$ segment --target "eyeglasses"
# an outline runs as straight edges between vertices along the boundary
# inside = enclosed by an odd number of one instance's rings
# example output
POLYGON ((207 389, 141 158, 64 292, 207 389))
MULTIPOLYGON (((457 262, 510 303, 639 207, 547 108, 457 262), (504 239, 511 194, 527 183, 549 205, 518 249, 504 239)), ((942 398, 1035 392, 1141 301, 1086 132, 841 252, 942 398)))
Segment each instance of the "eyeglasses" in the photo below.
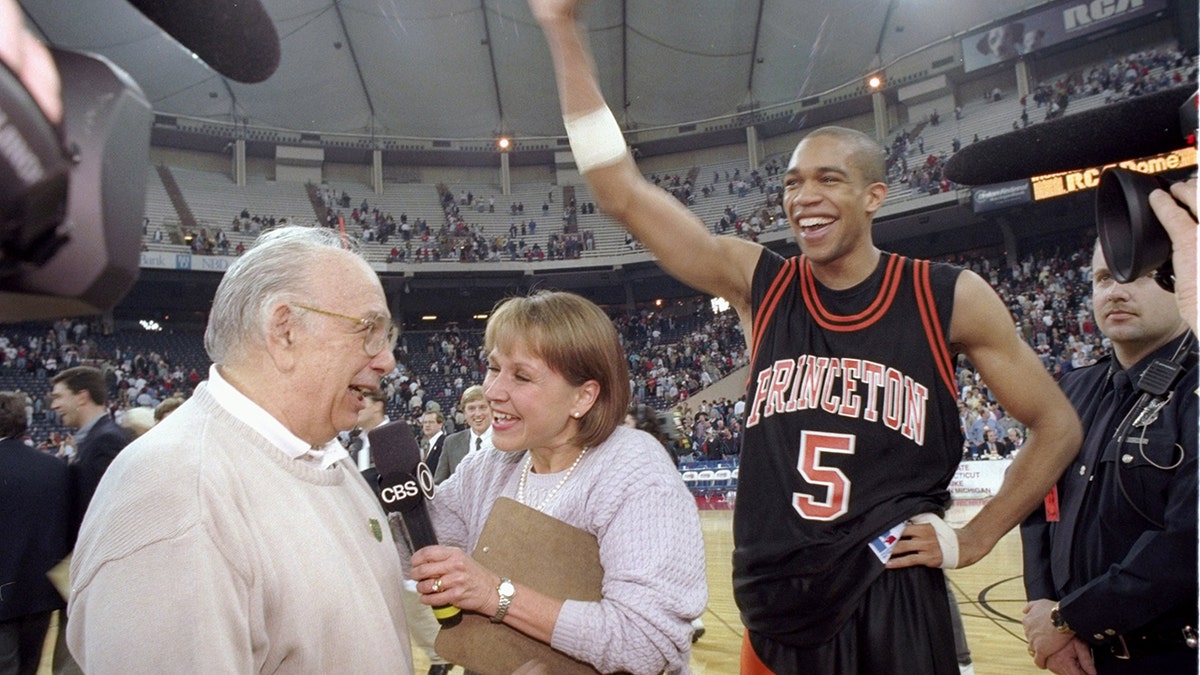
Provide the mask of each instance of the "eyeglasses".
POLYGON ((398 337, 399 330, 397 326, 389 320, 379 317, 359 318, 298 304, 294 304, 297 308, 332 317, 348 320, 366 328, 363 345, 364 350, 367 355, 373 357, 377 355, 386 348, 390 351, 394 348, 398 337))

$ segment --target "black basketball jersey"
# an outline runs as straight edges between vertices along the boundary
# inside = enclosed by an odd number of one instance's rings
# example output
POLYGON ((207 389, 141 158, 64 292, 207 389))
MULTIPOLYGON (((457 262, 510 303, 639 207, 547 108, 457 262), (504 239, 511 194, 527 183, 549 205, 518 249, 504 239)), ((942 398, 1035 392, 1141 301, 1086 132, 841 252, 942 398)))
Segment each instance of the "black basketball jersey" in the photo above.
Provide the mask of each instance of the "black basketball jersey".
POLYGON ((837 292, 818 284, 805 257, 787 259, 765 250, 756 267, 752 293, 754 323, 744 436, 734 523, 734 594, 748 629, 788 644, 807 645, 826 641, 846 620, 864 591, 885 568, 871 543, 908 518, 922 512, 943 513, 949 501, 948 485, 961 458, 963 435, 959 421, 953 365, 947 338, 959 268, 884 253, 874 274, 855 287, 837 292))

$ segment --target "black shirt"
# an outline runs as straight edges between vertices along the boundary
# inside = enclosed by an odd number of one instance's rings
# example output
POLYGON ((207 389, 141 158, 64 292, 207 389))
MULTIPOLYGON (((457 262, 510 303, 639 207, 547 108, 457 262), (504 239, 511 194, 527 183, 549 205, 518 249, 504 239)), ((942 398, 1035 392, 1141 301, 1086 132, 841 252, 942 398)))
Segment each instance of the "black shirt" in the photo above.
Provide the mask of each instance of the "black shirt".
POLYGON ((1061 386, 1080 416, 1086 436, 1078 456, 1057 485, 1061 521, 1047 523, 1044 510, 1036 511, 1022 526, 1025 561, 1025 582, 1028 599, 1059 599, 1063 616, 1080 638, 1096 644, 1164 620, 1195 623, 1197 589, 1197 374, 1194 340, 1186 333, 1123 372, 1112 357, 1065 375, 1061 386), (1193 354, 1158 414, 1143 414, 1138 379, 1156 358, 1169 359, 1187 339, 1193 354), (1066 556, 1056 565, 1055 556, 1066 556))

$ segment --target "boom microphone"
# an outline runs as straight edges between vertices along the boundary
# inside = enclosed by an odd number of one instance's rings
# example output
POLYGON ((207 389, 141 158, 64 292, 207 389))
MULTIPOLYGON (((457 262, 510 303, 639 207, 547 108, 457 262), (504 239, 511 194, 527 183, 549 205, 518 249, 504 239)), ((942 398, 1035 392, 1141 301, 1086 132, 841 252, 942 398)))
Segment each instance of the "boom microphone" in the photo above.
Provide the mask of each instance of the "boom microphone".
MULTIPOLYGON (((420 458, 420 449, 406 421, 398 420, 377 427, 367 432, 372 455, 380 475, 379 498, 386 512, 399 514, 403 521, 413 551, 437 544, 436 534, 428 514, 426 499, 433 498, 434 482, 432 472, 420 458)), ((461 609, 451 605, 433 607, 433 613, 443 627, 455 627, 461 620, 461 609)))
POLYGON ((252 84, 267 80, 277 69, 280 59, 280 41, 273 23, 259 0, 191 0, 184 2, 173 0, 130 0, 131 4, 169 35, 191 51, 217 72, 235 81, 252 84))
MULTIPOLYGON (((1195 126, 1185 127, 1181 121, 1183 103, 1195 95, 1195 87, 1183 86, 1165 90, 1021 129, 970 144, 951 157, 944 168, 944 175, 954 182, 967 185, 993 184, 1082 168, 1100 166, 1172 151, 1187 145, 1186 137, 1196 131, 1195 126)), ((1194 121, 1196 113, 1194 101, 1190 113, 1194 121)))

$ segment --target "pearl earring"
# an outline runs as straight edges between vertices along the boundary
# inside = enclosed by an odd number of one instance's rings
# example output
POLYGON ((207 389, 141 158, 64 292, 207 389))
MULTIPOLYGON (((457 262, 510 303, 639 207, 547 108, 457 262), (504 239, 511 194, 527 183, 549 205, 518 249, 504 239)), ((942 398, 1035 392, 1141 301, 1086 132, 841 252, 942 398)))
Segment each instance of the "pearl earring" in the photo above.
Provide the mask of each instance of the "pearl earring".
POLYGON ((577 419, 580 418, 581 414, 579 412, 575 412, 571 415, 573 415, 573 417, 577 419))

